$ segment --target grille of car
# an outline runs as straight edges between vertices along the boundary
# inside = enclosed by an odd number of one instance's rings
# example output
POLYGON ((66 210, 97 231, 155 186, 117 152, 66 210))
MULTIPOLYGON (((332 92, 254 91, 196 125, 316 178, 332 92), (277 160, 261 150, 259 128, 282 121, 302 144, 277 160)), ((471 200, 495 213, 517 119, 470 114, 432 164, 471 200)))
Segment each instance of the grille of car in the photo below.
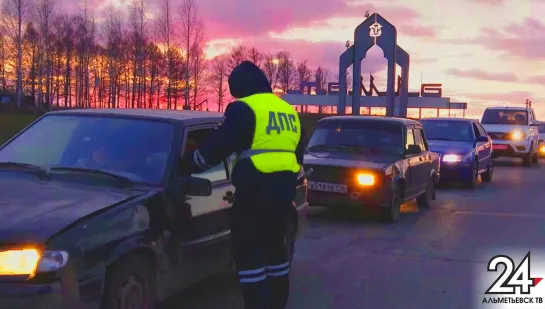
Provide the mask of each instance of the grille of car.
POLYGON ((311 165, 305 164, 305 171, 311 168, 315 171, 309 176, 309 180, 313 181, 317 181, 337 183, 344 183, 351 173, 351 168, 345 168, 333 166, 311 165))
POLYGON ((507 140, 509 139, 509 135, 508 133, 498 132, 490 132, 487 134, 491 137, 490 138, 498 140, 507 140))

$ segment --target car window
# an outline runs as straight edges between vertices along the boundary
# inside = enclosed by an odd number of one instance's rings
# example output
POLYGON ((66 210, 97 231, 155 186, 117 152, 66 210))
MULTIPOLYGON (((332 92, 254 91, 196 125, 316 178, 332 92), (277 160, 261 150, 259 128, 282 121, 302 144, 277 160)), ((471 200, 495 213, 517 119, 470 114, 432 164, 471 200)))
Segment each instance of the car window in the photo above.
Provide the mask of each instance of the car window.
POLYGON ((461 120, 423 120, 421 122, 425 132, 427 141, 431 140, 460 141, 472 141, 472 130, 474 130, 471 125, 470 122, 461 120))
POLYGON ((474 123, 472 124, 475 137, 477 137, 481 136, 481 133, 480 133, 478 128, 476 124, 474 123))
MULTIPOLYGON (((202 128, 200 129, 193 129, 187 133, 187 137, 185 143, 185 147, 184 151, 195 150, 199 147, 214 130, 214 128, 202 128)), ((198 173, 194 173, 192 176, 204 178, 210 180, 211 182, 220 181, 228 179, 225 162, 223 162, 205 171, 198 173)))
POLYGON ((539 129, 539 133, 545 133, 545 123, 541 124, 539 124, 538 129, 539 129))
POLYGON ((168 158, 172 149, 174 133, 174 125, 168 122, 132 118, 91 115, 57 115, 53 114, 42 118, 6 145, 0 149, 0 161, 12 161, 52 168, 56 167, 93 169, 123 175, 135 181, 157 184, 161 183, 167 167, 168 158))
POLYGON ((405 149, 408 149, 409 147, 409 145, 416 145, 414 136, 412 128, 408 128, 406 131, 406 142, 405 149))
POLYGON ((413 129, 413 134, 415 145, 418 145, 422 151, 426 150, 426 146, 424 140, 423 133, 421 129, 415 129, 417 128, 413 129))
POLYGON ((349 148, 358 151, 383 152, 403 154, 403 139, 402 128, 400 125, 387 122, 358 120, 348 120, 336 121, 331 120, 320 122, 317 126, 310 139, 308 145, 309 150, 345 151, 349 148))
POLYGON ((487 136, 487 132, 486 131, 480 124, 476 123, 475 124, 479 132, 479 136, 487 136))
POLYGON ((520 110, 498 109, 488 109, 484 112, 481 124, 494 124, 517 125, 528 125, 529 113, 525 110, 520 110))

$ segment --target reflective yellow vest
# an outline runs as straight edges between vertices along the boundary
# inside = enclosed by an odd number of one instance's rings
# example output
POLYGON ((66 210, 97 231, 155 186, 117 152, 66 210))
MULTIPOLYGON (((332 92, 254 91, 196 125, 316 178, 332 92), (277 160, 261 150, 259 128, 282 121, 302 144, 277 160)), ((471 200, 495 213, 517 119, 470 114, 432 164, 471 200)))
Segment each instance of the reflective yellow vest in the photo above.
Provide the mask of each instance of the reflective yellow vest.
POLYGON ((253 111, 255 115, 255 130, 252 144, 250 149, 237 154, 235 163, 244 158, 250 158, 257 170, 263 173, 271 173, 283 171, 291 171, 295 173, 300 172, 300 166, 297 161, 295 152, 300 139, 301 130, 299 117, 296 111, 290 104, 270 93, 258 94, 239 99, 239 101, 246 103, 253 111))

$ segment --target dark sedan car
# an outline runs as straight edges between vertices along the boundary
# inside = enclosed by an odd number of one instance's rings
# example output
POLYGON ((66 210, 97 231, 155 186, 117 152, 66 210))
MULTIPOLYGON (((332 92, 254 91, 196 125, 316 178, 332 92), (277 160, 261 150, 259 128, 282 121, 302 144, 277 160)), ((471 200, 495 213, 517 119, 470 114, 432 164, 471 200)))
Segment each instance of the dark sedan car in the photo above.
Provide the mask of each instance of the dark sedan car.
POLYGON ((461 181, 468 187, 473 188, 476 186, 479 174, 484 182, 491 182, 494 168, 492 144, 492 140, 488 135, 484 128, 475 120, 470 119, 448 118, 428 118, 421 120, 426 136, 430 150, 439 153, 441 157, 441 181, 461 181))
POLYGON ((315 131, 310 139, 304 161, 305 168, 311 168, 315 171, 308 179, 309 192, 308 199, 311 206, 342 207, 346 205, 360 207, 369 206, 378 208, 386 221, 393 222, 398 220, 400 213, 400 207, 403 202, 416 198, 419 205, 427 208, 435 197, 435 185, 439 178, 439 161, 438 154, 428 151, 428 147, 421 124, 416 121, 405 119, 381 117, 347 116, 337 116, 322 119, 318 124, 315 131))
MULTIPOLYGON (((221 119, 222 114, 206 112, 115 109, 95 110, 66 111, 49 113, 37 120, 0 148, 0 219, 0 308, 24 309, 97 308, 106 309, 149 308, 177 291, 231 267, 229 216, 234 189, 229 180, 232 161, 228 160, 199 175, 185 176, 176 169, 181 155, 189 147, 194 147, 207 137, 221 119)), ((299 186, 291 223, 286 234, 288 254, 293 255, 293 245, 307 213, 305 181, 299 186)))

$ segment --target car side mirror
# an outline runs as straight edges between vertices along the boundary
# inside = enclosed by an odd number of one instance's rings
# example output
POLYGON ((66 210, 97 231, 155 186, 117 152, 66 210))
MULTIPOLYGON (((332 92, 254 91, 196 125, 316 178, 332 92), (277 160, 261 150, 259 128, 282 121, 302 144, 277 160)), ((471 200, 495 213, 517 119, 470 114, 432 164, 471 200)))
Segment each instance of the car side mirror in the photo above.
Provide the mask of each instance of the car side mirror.
POLYGON ((210 180, 198 177, 189 176, 182 178, 182 185, 184 194, 190 196, 208 196, 212 195, 212 184, 210 180))
POLYGON ((480 136, 477 138, 477 142, 488 142, 489 140, 487 136, 480 136))
POLYGON ((421 147, 418 145, 409 145, 406 151, 405 150, 405 154, 409 155, 420 154, 422 151, 421 147))

